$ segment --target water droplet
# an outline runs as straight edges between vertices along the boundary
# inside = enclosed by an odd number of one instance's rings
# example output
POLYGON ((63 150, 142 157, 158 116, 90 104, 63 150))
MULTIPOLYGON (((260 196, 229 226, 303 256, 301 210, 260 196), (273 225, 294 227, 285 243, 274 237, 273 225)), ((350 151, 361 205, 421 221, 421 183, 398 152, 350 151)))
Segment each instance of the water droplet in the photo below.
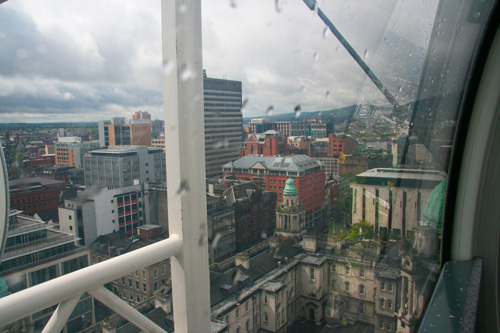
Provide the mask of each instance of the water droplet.
POLYGON ((189 185, 187 180, 182 180, 179 188, 177 192, 177 194, 182 195, 180 196, 185 196, 189 191, 190 190, 189 185))
POLYGON ((339 53, 341 49, 340 46, 340 45, 336 47, 336 52, 339 53))
POLYGON ((407 55, 410 57, 412 57, 412 53, 411 52, 407 55))
POLYGON ((325 96, 325 98, 329 98, 330 92, 331 91, 326 91, 325 96))
POLYGON ((236 269, 232 280, 233 286, 236 285, 241 275, 241 273, 239 269, 236 269))
POLYGON ((481 12, 474 12, 476 13, 472 13, 474 14, 472 15, 475 20, 476 18, 476 20, 480 18, 481 14, 481 12))
POLYGON ((266 239, 267 237, 267 235, 265 231, 262 231, 261 236, 262 239, 266 239))
POLYGON ((214 238, 212 242, 211 246, 214 250, 217 246, 218 242, 221 238, 221 233, 217 233, 214 238))
POLYGON ((245 111, 245 107, 247 106, 249 99, 247 98, 245 98, 242 104, 240 111, 243 114, 245 111))
POLYGON ((319 53, 315 51, 313 55, 314 61, 317 61, 319 58, 319 53))
POLYGON ((230 5, 232 8, 236 8, 237 6, 236 0, 230 0, 230 5))
POLYGON ((403 89, 403 86, 400 86, 398 90, 399 93, 401 93, 403 89))
POLYGON ((226 138, 219 140, 215 141, 214 145, 213 146, 214 149, 220 149, 224 147, 225 148, 227 148, 229 145, 229 139, 227 138, 226 138))
POLYGON ((179 11, 180 13, 184 13, 188 10, 187 9, 186 3, 185 5, 184 3, 180 5, 179 7, 179 11))
POLYGON ((275 0, 275 8, 277 13, 281 13, 282 9, 282 1, 280 0, 275 0))
POLYGON ((301 105, 299 104, 295 107, 294 112, 295 110, 295 118, 299 118, 301 113, 301 105))
POLYGON ((368 49, 365 49, 365 52, 363 52, 363 56, 366 58, 368 58, 368 49))
POLYGON ((188 64, 184 64, 181 69, 180 76, 181 81, 186 81, 194 78, 195 76, 195 74, 191 68, 192 67, 188 64))
POLYGON ((305 90, 307 90, 305 85, 301 84, 303 85, 300 85, 300 91, 305 92, 307 91, 305 90))
POLYGON ((266 109, 266 116, 271 116, 274 109, 274 107, 275 106, 271 105, 266 109))
POLYGON ((174 68, 174 61, 168 60, 166 60, 163 64, 163 71, 164 75, 167 75, 171 73, 174 68))
POLYGON ((326 38, 328 34, 329 30, 328 31, 328 27, 325 27, 323 30, 323 38, 326 38))

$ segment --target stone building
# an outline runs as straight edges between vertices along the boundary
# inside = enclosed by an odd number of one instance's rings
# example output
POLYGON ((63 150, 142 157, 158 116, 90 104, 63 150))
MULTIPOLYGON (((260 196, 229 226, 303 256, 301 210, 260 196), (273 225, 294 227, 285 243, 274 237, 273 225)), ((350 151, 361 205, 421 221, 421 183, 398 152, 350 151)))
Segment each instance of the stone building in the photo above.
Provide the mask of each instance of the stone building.
POLYGON ((295 186, 295 182, 291 177, 286 181, 286 185, 283 191, 283 201, 277 204, 276 211, 276 227, 275 232, 278 237, 291 238, 299 238, 306 232, 306 225, 305 208, 298 200, 297 190, 295 186))
POLYGON ((350 185, 353 191, 352 220, 354 225, 362 219, 375 226, 375 234, 392 233, 395 237, 406 236, 408 231, 413 230, 423 218, 424 207, 433 189, 445 178, 445 173, 438 171, 400 169, 378 168, 356 175, 356 182, 350 185))

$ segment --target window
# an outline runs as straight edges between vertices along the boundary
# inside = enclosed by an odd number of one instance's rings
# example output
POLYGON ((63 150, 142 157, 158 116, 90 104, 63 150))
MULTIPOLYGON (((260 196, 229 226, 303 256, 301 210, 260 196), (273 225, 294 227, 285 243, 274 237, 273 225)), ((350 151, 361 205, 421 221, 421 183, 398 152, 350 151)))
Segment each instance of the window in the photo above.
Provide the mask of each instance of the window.
POLYGON ((346 311, 350 311, 350 300, 348 299, 347 298, 344 302, 344 307, 346 311))
POLYGON ((250 302, 245 302, 245 311, 248 311, 249 306, 248 303, 250 302))
POLYGON ((385 299, 383 298, 382 297, 379 301, 379 306, 380 308, 384 308, 385 306, 385 299))
POLYGON ((350 284, 347 280, 345 283, 345 289, 346 291, 350 291, 350 284))
POLYGON ((153 273, 153 277, 156 279, 158 275, 158 273, 157 269, 154 269, 153 273))
POLYGON ((349 275, 351 270, 351 267, 350 266, 346 266, 346 275, 349 275))
POLYGON ((385 282, 381 282, 381 290, 385 290, 386 288, 386 283, 385 282))
POLYGON ((365 293, 365 286, 363 285, 359 285, 359 293, 360 295, 364 295, 365 293))
POLYGON ((364 278, 365 276, 365 272, 363 268, 361 268, 360 271, 360 277, 364 278))
POLYGON ((268 297, 266 293, 264 296, 264 303, 267 304, 268 304, 268 297))
POLYGON ((264 324, 267 324, 269 321, 269 317, 267 312, 264 312, 264 324))
POLYGON ((145 279, 146 277, 146 271, 144 270, 142 270, 142 278, 145 279))
POLYGON ((139 282, 137 281, 135 281, 135 285, 137 290, 139 290, 139 282))
POLYGON ((246 330, 246 332, 249 332, 250 330, 250 321, 247 319, 245 326, 246 330))
POLYGON ((336 272, 336 265, 334 264, 331 265, 331 270, 332 272, 336 272))
POLYGON ((362 314, 366 313, 365 312, 365 304, 361 302, 360 304, 359 302, 359 305, 358 312, 362 314))
POLYGON ((147 292, 147 287, 146 283, 142 283, 143 288, 143 292, 147 292))
POLYGON ((392 283, 388 283, 387 285, 388 287, 388 291, 393 291, 393 284, 392 283))
POLYGON ((392 309, 392 301, 391 300, 387 300, 387 307, 388 309, 392 309))
POLYGON ((311 268, 310 271, 310 279, 313 280, 315 279, 315 269, 311 268))
POLYGON ((235 317, 238 318, 239 316, 239 308, 236 308, 235 313, 235 317))

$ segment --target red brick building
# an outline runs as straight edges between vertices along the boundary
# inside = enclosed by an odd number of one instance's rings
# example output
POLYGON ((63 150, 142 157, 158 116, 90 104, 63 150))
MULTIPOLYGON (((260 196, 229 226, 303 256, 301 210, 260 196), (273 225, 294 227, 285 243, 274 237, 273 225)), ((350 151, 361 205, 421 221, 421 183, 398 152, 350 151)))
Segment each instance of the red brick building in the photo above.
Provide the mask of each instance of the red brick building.
POLYGON ((241 156, 252 155, 274 156, 279 155, 288 155, 288 149, 287 136, 283 135, 279 132, 273 130, 269 130, 264 133, 260 134, 251 134, 247 136, 243 143, 243 147, 241 151, 241 156))
POLYGON ((328 157, 338 157, 342 153, 346 155, 357 154, 358 150, 358 144, 357 140, 351 137, 343 135, 330 134, 328 138, 329 138, 328 143, 328 157))
POLYGON ((306 209, 306 223, 308 227, 315 225, 321 218, 323 214, 323 205, 325 198, 325 182, 326 178, 324 169, 322 163, 305 155, 296 155, 280 157, 273 157, 248 155, 243 157, 236 161, 227 163, 223 167, 223 172, 224 176, 234 175, 235 178, 241 180, 248 180, 260 185, 262 189, 276 193, 279 203, 283 198, 283 190, 286 184, 286 179, 291 178, 295 180, 298 193, 298 200, 303 203, 306 209))
POLYGON ((22 179, 14 180, 9 181, 10 201, 10 208, 20 210, 24 212, 24 214, 32 216, 36 213, 48 211, 55 211, 57 212, 60 201, 60 194, 65 188, 65 182, 63 181, 52 180, 43 178, 26 178, 22 179))

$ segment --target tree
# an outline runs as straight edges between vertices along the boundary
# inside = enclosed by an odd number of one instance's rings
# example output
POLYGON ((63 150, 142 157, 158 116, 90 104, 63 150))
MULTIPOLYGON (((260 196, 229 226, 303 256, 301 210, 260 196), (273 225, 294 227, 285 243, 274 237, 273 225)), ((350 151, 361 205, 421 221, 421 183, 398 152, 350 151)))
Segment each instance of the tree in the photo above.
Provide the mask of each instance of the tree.
POLYGON ((17 179, 21 176, 22 172, 21 168, 16 166, 13 166, 9 168, 8 171, 9 178, 13 179, 17 179))
POLYGON ((373 239, 374 235, 374 226, 366 221, 367 220, 361 220, 356 224, 355 224, 351 227, 349 235, 348 234, 347 239, 351 240, 372 239, 373 239))

